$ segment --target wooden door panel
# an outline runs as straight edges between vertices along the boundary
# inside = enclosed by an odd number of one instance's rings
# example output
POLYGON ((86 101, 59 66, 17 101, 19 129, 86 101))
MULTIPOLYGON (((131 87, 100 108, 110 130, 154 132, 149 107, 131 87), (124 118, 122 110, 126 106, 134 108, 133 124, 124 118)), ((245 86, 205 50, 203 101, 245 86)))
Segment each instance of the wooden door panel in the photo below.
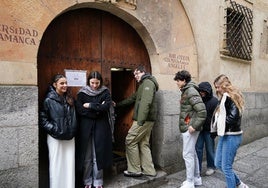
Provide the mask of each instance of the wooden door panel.
POLYGON ((127 23, 117 17, 111 16, 111 14, 103 14, 103 27, 102 40, 103 38, 102 52, 103 60, 111 62, 111 67, 134 68, 138 65, 141 64, 145 65, 150 73, 150 63, 148 54, 146 49, 141 39, 135 30, 127 23))
MULTIPOLYGON (((103 13, 102 18, 102 58, 103 64, 109 65, 111 66, 102 66, 102 70, 106 77, 108 77, 108 80, 112 80, 112 85, 111 87, 113 99, 118 102, 128 97, 136 91, 136 82, 133 75, 132 71, 118 71, 112 72, 112 77, 109 77, 110 69, 111 67, 120 68, 125 68, 134 70, 140 63, 146 66, 148 71, 150 72, 150 68, 149 57, 146 49, 142 41, 139 36, 133 28, 128 24, 119 18, 107 13, 103 13)), ((133 106, 130 107, 119 111, 117 115, 115 127, 115 140, 114 149, 120 153, 124 153, 125 149, 125 138, 132 124, 133 106)))
MULTIPOLYGON (((123 109, 117 109, 116 111, 116 115, 117 113, 116 119, 114 135, 115 140, 114 147, 114 151, 119 155, 124 155, 125 149, 125 138, 128 132, 128 131, 132 124, 133 120, 132 121, 133 109, 133 105, 123 109)), ((136 82, 133 78, 133 75, 131 71, 126 71, 122 70, 124 71, 116 71, 112 72, 112 83, 113 99, 116 103, 128 97, 134 93, 136 89, 136 82)))
MULTIPOLYGON (((100 12, 88 9, 82 9, 78 11, 71 11, 59 17, 52 22, 44 34, 41 42, 38 57, 38 72, 39 92, 40 100, 44 99, 46 89, 53 75, 59 73, 64 74, 64 69, 79 70, 86 70, 89 72, 93 70, 101 71, 101 21, 100 12)), ((70 87, 75 98, 79 88, 70 87)))

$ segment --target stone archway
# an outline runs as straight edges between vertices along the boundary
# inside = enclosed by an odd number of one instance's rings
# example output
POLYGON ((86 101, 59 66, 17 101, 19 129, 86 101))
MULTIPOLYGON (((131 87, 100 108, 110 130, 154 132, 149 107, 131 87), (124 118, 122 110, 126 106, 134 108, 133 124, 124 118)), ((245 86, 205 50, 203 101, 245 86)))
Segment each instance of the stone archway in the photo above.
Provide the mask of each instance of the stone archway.
MULTIPOLYGON (((112 95, 116 102, 125 98, 136 91, 136 82, 131 71, 140 64, 144 64, 150 73, 151 67, 148 53, 140 37, 134 29, 128 24, 119 18, 107 12, 95 9, 85 8, 73 10, 66 12, 53 20, 46 30, 41 41, 38 54, 38 76, 39 98, 39 108, 41 108, 46 92, 48 86, 53 75, 59 73, 64 74, 66 70, 79 71, 85 71, 88 73, 93 70, 101 72, 104 79, 104 83, 111 89, 112 95)), ((124 139, 132 123, 132 107, 118 117, 118 121, 116 121, 114 152, 121 157, 124 157, 124 139)), ((40 181, 40 185, 45 185, 49 181, 43 177, 48 177, 48 161, 47 156, 48 152, 46 146, 46 135, 41 129, 39 132, 39 153, 40 181)), ((76 93, 82 87, 70 87, 74 98, 76 98, 76 93)))

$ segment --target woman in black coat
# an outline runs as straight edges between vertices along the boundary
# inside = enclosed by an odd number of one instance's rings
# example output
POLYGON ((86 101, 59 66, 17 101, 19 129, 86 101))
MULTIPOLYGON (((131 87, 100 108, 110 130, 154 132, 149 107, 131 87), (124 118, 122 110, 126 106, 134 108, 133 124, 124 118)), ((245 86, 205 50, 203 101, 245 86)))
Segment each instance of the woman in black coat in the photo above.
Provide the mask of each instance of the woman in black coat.
POLYGON ((78 131, 76 142, 77 143, 76 150, 77 161, 76 165, 77 173, 77 177, 78 183, 81 183, 81 179, 79 180, 82 176, 85 188, 90 188, 93 186, 97 188, 102 188, 103 184, 103 169, 108 167, 112 165, 112 135, 108 115, 110 107, 112 102, 110 92, 108 88, 102 85, 103 81, 102 77, 100 73, 95 71, 96 72, 91 72, 88 78, 87 86, 83 87, 77 94, 77 101, 76 106, 79 120, 78 131))
POLYGON ((75 188, 75 142, 76 118, 74 104, 73 100, 67 91, 67 80, 65 76, 60 74, 58 74, 53 77, 51 86, 50 86, 47 94, 43 104, 43 107, 40 111, 40 127, 46 131, 47 135, 47 142, 49 153, 49 176, 50 188, 57 188, 61 187, 68 188, 75 188))

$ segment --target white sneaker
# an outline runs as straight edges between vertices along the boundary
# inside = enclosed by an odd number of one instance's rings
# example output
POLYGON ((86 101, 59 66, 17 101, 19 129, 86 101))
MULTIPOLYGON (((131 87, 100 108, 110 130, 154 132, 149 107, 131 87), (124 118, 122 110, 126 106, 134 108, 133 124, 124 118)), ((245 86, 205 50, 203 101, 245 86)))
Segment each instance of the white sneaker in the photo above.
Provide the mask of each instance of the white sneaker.
POLYGON ((209 167, 205 173, 208 177, 209 176, 215 173, 215 170, 210 168, 209 167))
POLYGON ((241 181, 241 182, 238 186, 238 188, 250 188, 248 186, 241 181))
POLYGON ((186 182, 187 184, 187 180, 185 180, 181 185, 181 186, 185 184, 186 182))
POLYGON ((181 187, 179 188, 195 188, 195 187, 193 182, 185 181, 181 184, 181 187))
POLYGON ((194 185, 199 186, 203 185, 202 184, 202 178, 200 177, 195 177, 194 180, 194 185))

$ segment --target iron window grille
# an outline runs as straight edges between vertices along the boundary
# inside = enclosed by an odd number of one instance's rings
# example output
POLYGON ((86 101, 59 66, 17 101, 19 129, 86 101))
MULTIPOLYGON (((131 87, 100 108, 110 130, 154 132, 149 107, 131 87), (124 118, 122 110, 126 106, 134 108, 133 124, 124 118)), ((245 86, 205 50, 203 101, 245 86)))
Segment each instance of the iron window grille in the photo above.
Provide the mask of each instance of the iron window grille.
POLYGON ((229 5, 225 10, 226 14, 225 19, 225 27, 226 29, 224 35, 225 36, 224 40, 225 42, 224 51, 222 51, 223 54, 229 56, 241 59, 250 61, 252 59, 251 54, 252 56, 252 42, 253 28, 252 30, 253 22, 253 16, 252 11, 248 8, 244 6, 238 4, 234 1, 230 0, 225 1, 229 1, 229 5))

